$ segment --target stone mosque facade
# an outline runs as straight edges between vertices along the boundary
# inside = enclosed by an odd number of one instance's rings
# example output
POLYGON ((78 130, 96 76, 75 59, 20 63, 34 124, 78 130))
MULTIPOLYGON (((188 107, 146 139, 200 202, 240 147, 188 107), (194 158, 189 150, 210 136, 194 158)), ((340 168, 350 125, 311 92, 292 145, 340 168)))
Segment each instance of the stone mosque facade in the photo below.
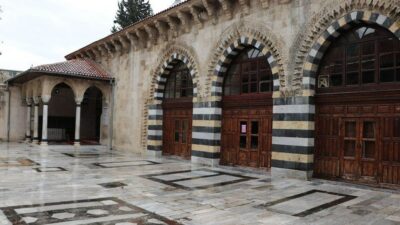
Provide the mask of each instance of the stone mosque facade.
MULTIPOLYGON (((188 0, 174 5, 170 8, 68 54, 65 62, 34 67, 8 80, 7 91, 11 96, 9 135, 0 133, 2 140, 18 141, 23 139, 44 146, 60 142, 70 143, 76 146, 97 143, 122 151, 129 151, 156 157, 175 156, 210 166, 225 165, 270 170, 274 177, 293 177, 304 179, 315 177, 350 180, 359 183, 374 182, 380 185, 400 185, 400 0, 188 0)), ((0 118, 7 108, 0 101, 0 118)))

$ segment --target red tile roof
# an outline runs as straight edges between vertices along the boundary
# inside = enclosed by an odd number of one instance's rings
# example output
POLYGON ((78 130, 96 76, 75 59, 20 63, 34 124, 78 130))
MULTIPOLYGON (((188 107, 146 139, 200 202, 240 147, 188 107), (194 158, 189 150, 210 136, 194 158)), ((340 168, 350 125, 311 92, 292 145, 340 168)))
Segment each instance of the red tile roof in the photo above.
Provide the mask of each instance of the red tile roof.
POLYGON ((42 65, 34 67, 29 70, 31 72, 35 72, 52 73, 64 75, 69 75, 83 77, 99 79, 112 79, 112 76, 105 71, 100 65, 89 59, 76 59, 63 62, 51 64, 42 65))
POLYGON ((113 80, 113 77, 103 69, 100 65, 93 61, 89 59, 74 59, 63 62, 51 64, 42 65, 34 67, 26 71, 21 73, 14 77, 6 81, 6 82, 10 84, 17 83, 23 83, 41 76, 46 75, 62 77, 66 77, 97 80, 109 81, 113 80))

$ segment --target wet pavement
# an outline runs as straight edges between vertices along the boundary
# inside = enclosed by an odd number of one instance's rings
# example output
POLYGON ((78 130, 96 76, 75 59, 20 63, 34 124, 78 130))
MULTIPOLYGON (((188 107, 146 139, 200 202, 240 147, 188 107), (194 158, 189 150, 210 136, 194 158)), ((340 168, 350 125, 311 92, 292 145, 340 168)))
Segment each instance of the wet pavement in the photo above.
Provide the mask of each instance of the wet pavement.
POLYGON ((224 225, 249 224, 374 224, 379 225, 400 224, 400 191, 392 191, 319 180, 303 181, 292 179, 274 179, 266 172, 244 172, 235 168, 223 167, 212 168, 192 164, 188 161, 169 158, 148 158, 125 152, 109 151, 100 146, 89 146, 76 149, 71 146, 51 146, 44 148, 22 144, 0 144, 0 225, 22 224, 27 225, 55 224, 59 225, 90 224, 128 225, 137 224, 197 224, 201 225, 212 224, 224 225))

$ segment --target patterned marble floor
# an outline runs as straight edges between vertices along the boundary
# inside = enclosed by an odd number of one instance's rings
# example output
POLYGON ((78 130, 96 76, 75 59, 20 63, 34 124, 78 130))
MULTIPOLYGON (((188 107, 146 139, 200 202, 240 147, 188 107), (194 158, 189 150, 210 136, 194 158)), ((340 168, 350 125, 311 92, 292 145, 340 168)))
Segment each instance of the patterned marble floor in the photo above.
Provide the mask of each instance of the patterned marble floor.
POLYGON ((68 146, 50 146, 46 148, 34 147, 23 144, 0 144, 0 225, 40 225, 45 224, 60 225, 97 224, 118 225, 147 224, 192 224, 201 225, 216 224, 220 225, 259 224, 358 224, 362 225, 371 224, 381 225, 392 224, 400 224, 400 191, 382 190, 320 180, 314 180, 309 182, 291 179, 272 179, 269 174, 244 172, 233 168, 214 168, 192 165, 187 161, 168 158, 147 158, 128 153, 116 151, 107 151, 104 147, 94 146, 82 147, 78 150, 68 146))

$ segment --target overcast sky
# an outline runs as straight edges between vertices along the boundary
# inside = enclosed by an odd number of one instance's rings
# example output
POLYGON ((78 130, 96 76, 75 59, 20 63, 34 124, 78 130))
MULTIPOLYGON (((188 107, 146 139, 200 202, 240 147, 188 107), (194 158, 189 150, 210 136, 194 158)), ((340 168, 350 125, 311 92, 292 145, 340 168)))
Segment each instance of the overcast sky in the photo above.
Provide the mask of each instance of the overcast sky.
MULTIPOLYGON (((2 54, 0 57, 0 69, 23 70, 29 69, 32 66, 63 61, 65 55, 74 51, 109 34, 116 13, 118 0, 0 0, 0 5, 3 12, 0 15, 0 50, 2 54)), ((172 5, 175 0, 149 0, 155 13, 156 13, 172 5)))

